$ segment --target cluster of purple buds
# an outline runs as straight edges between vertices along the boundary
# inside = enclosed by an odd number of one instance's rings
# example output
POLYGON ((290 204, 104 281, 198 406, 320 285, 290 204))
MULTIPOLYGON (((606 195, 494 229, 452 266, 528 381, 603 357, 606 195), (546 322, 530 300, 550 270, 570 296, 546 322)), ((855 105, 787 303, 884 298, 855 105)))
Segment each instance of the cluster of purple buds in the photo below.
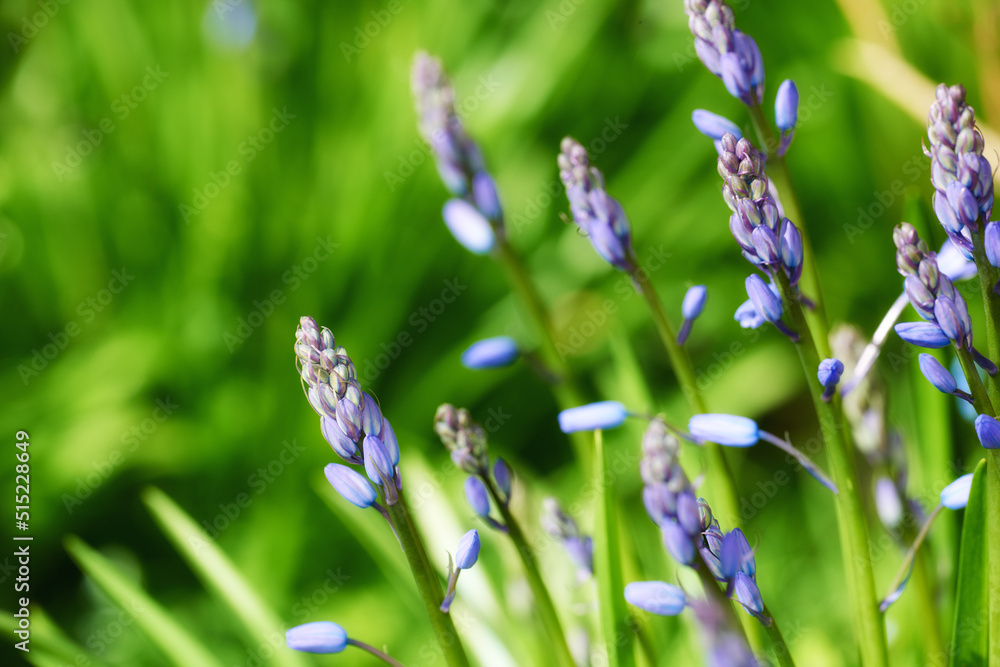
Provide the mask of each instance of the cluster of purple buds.
POLYGON ((736 598, 747 611, 767 627, 772 620, 764 614, 764 604, 756 580, 756 565, 753 551, 741 529, 737 528, 727 533, 722 532, 717 521, 709 513, 708 518, 710 522, 704 533, 705 546, 701 551, 702 558, 715 578, 719 581, 725 583, 727 596, 736 598))
POLYGON ((749 107, 763 100, 764 86, 764 65, 758 46, 752 38, 735 28, 735 19, 732 9, 722 0, 685 0, 685 11, 689 18, 689 27, 695 38, 695 48, 699 58, 707 69, 722 80, 728 92, 749 107))
POLYGON ((446 224, 456 240, 473 253, 485 254, 493 248, 496 235, 503 233, 503 215, 495 182, 486 170, 479 147, 469 138, 455 110, 455 92, 446 75, 439 60, 422 52, 417 54, 412 70, 411 85, 416 104, 420 133, 430 146, 442 181, 455 197, 445 204, 443 214, 446 224))
POLYGON ((448 584, 444 598, 440 607, 441 612, 448 613, 455 596, 458 578, 461 571, 470 569, 478 561, 481 545, 480 538, 477 530, 473 529, 462 535, 453 561, 449 553, 449 569, 448 584))
POLYGON ((543 529, 549 535, 560 542, 578 569, 578 577, 581 581, 591 576, 593 572, 593 541, 590 536, 581 534, 577 525, 573 518, 564 511, 557 499, 548 497, 543 500, 540 522, 543 529))
POLYGON ((954 287, 951 279, 939 271, 935 253, 929 251, 925 242, 920 239, 912 225, 902 222, 893 232, 893 239, 897 248, 896 259, 898 272, 905 277, 904 288, 913 307, 926 322, 897 324, 895 330, 900 337, 914 345, 930 348, 942 348, 952 342, 960 349, 969 351, 978 364, 993 376, 998 368, 973 347, 973 333, 967 306, 963 297, 954 287))
MULTIPOLYGON (((331 330, 318 326, 313 317, 301 317, 296 334, 295 351, 298 369, 310 403, 321 418, 321 429, 324 437, 338 455, 349 464, 363 466, 370 480, 382 489, 387 504, 395 504, 401 483, 398 467, 400 456, 398 442, 390 424, 383 416, 377 402, 360 388, 355 367, 345 349, 337 344, 331 330)), ((330 483, 348 500, 361 508, 375 505, 375 492, 362 476, 348 466, 329 464, 325 471, 330 483)))
POLYGON ((721 150, 718 159, 718 172, 724 181, 723 196, 732 213, 730 217, 730 231, 739 244, 746 259, 772 277, 780 270, 784 271, 793 286, 797 285, 802 272, 803 248, 801 235, 794 223, 780 215, 778 204, 770 191, 762 154, 746 139, 727 133, 721 139, 721 150))
POLYGON ((629 223, 619 202, 606 193, 602 172, 590 165, 586 150, 581 144, 571 137, 566 137, 561 142, 558 163, 560 178, 565 187, 574 222, 587 237, 598 254, 613 266, 624 272, 632 272, 637 265, 631 242, 629 223))
POLYGON ((936 89, 936 99, 930 108, 927 125, 929 144, 923 151, 932 159, 931 179, 936 191, 933 200, 934 210, 952 241, 971 259, 973 248, 972 235, 978 232, 978 220, 988 221, 991 215, 994 199, 993 176, 989 162, 983 156, 984 140, 975 123, 975 111, 965 103, 966 91, 959 85, 948 87, 941 83, 936 89))
POLYGON ((469 474, 464 485, 466 500, 477 516, 493 529, 506 532, 508 527, 491 517, 490 493, 486 485, 491 483, 496 491, 497 499, 505 507, 509 505, 512 491, 512 475, 509 465, 501 458, 497 458, 492 467, 492 480, 490 474, 487 434, 482 426, 472 420, 470 413, 465 409, 456 409, 452 404, 443 404, 436 410, 434 429, 444 445, 451 453, 452 460, 457 467, 469 474))

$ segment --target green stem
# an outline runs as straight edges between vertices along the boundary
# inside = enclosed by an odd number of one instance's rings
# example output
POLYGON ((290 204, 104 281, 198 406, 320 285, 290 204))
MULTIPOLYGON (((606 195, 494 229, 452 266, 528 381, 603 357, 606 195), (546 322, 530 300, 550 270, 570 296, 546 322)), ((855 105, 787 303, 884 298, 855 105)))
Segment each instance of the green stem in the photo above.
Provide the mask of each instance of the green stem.
MULTIPOLYGON (((647 302, 654 322, 680 387, 686 398, 692 411, 697 414, 708 413, 704 397, 697 384, 694 369, 689 355, 677 342, 676 335, 664 311, 659 298, 647 272, 638 269, 632 276, 637 290, 647 302)), ((704 448, 708 461, 709 474, 716 483, 711 486, 712 507, 731 529, 741 526, 736 482, 721 447, 714 443, 705 443, 704 448)))
POLYGON ((802 238, 804 261, 803 272, 800 282, 803 293, 814 301, 816 308, 805 313, 805 317, 816 340, 816 347, 823 358, 829 357, 828 327, 823 296, 820 284, 817 265, 804 218, 796 196, 787 165, 783 156, 777 156, 778 141, 775 137, 759 103, 756 103, 749 108, 751 118, 761 149, 766 153, 767 159, 766 170, 778 193, 785 214, 798 228, 802 238))
POLYGON ((791 316, 792 326, 800 336, 797 347, 826 444, 830 470, 839 491, 835 497, 842 553, 856 634, 864 667, 886 667, 887 653, 883 618, 878 608, 879 600, 875 585, 864 510, 857 482, 854 453, 849 431, 845 428, 839 394, 835 393, 831 403, 822 400, 822 388, 815 378, 821 357, 806 321, 797 296, 783 272, 778 271, 777 280, 787 313, 791 316))
MULTIPOLYGON (((974 258, 978 269, 980 286, 984 305, 987 343, 990 360, 996 363, 1000 358, 1000 295, 993 293, 993 286, 997 283, 998 275, 998 270, 990 265, 986 256, 983 237, 984 231, 984 226, 980 224, 980 232, 973 234, 974 258)), ((988 376, 988 393, 995 406, 1000 404, 1000 373, 995 376, 988 376)))
POLYGON ((526 540, 517 520, 513 516, 495 484, 488 474, 482 474, 480 477, 492 497, 502 516, 509 535, 521 559, 527 579, 536 603, 536 608, 550 640, 557 659, 557 664, 567 667, 575 667, 575 663, 569 650, 557 612, 540 573, 537 568, 533 552, 526 540))
POLYGON ((996 416, 994 409, 986 388, 983 383, 971 354, 969 351, 956 346, 956 352, 962 368, 970 387, 970 392, 973 396, 975 410, 980 414, 985 414, 992 417, 996 416))
POLYGON ((992 508, 987 514, 987 581, 988 590, 987 599, 989 619, 988 626, 988 667, 1000 667, 1000 512, 995 511, 1000 507, 1000 456, 996 449, 990 449, 991 456, 987 457, 987 476, 986 480, 987 508, 992 508))
POLYGON ((923 636, 925 649, 925 655, 931 656, 946 655, 942 637, 935 592, 935 583, 931 568, 931 560, 927 555, 927 551, 920 551, 916 557, 915 570, 913 575, 914 584, 917 588, 917 602, 924 629, 923 636))
POLYGON ((385 653, 363 642, 352 639, 348 639, 347 644, 354 646, 362 650, 367 652, 386 663, 395 667, 404 667, 401 663, 385 653))
POLYGON ((411 569, 432 627, 446 661, 450 667, 468 667, 469 663, 459 636, 452 621, 450 614, 442 613, 439 608, 443 597, 439 576, 430 563, 421 538, 412 519, 402 491, 399 492, 399 500, 396 504, 389 506, 387 510, 411 569))
POLYGON ((765 605, 763 611, 765 615, 770 617, 773 620, 769 626, 765 626, 768 634, 772 642, 773 651, 780 667, 795 667, 795 663, 792 657, 788 646, 780 630, 780 628, 767 606, 765 605))
POLYGON ((616 474, 606 474, 609 456, 605 452, 602 431, 596 430, 594 436, 595 469, 593 478, 597 493, 594 535, 594 556, 595 574, 598 591, 599 614, 608 667, 632 667, 635 663, 633 648, 633 631, 624 597, 624 584, 621 568, 615 487, 616 474))
MULTIPOLYGON (((519 296, 537 326, 541 348, 540 356, 549 370, 559 379, 551 385, 559 406, 563 409, 579 406, 586 403, 585 395, 576 383, 566 361, 565 357, 558 349, 556 343, 557 336, 548 311, 535 285, 525 270, 519 258, 503 234, 498 234, 495 250, 495 257, 505 268, 515 291, 519 296)), ((584 467, 584 475, 588 474, 591 463, 592 454, 589 440, 583 431, 569 435, 576 457, 584 467)))

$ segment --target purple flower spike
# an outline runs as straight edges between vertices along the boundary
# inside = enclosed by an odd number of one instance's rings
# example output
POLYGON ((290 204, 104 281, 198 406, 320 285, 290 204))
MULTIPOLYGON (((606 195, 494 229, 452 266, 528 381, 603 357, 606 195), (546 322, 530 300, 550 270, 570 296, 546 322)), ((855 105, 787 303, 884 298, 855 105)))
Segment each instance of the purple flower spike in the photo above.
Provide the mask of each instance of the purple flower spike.
POLYGON ((940 495, 941 503, 943 506, 953 510, 963 509, 967 506, 971 489, 971 485, 973 480, 973 474, 969 473, 958 478, 943 489, 940 495))
POLYGON ((304 624, 294 627, 286 631, 286 643, 289 648, 298 651, 317 654, 328 654, 341 652, 346 648, 348 639, 346 631, 342 627, 335 623, 327 621, 321 621, 304 624))
POLYGON ((901 339, 916 346, 932 349, 940 349, 948 346, 951 341, 936 324, 927 322, 897 323, 894 329, 901 339))
POLYGON ((646 611, 663 616, 676 616, 682 612, 687 603, 685 594, 680 588, 660 581, 649 581, 645 582, 633 582, 626 585, 624 592, 624 597, 629 603, 646 611))
POLYGON ((479 341, 470 346, 462 355, 461 361, 464 366, 472 370, 499 368, 511 365, 519 357, 519 350, 517 344, 512 338, 505 336, 500 336, 479 341))
POLYGON ((459 243, 472 253, 480 255, 485 254, 491 251, 495 242, 495 234, 489 222, 480 211, 467 201, 460 199, 451 199, 444 205, 443 212, 444 221, 454 237, 459 243))
POLYGON ((622 403, 614 401, 602 401, 561 411, 558 416, 560 428, 564 433, 614 428, 623 424, 627 416, 627 410, 622 403))
POLYGON ((817 375, 820 383, 824 388, 824 392, 822 396, 823 400, 828 402, 832 397, 844 371, 844 366, 842 362, 833 358, 828 358, 820 362, 817 375))
POLYGON ((360 508, 366 508, 372 506, 377 498, 376 493, 369 482, 361 475, 345 465, 330 463, 324 469, 325 476, 336 491, 349 502, 360 508))
POLYGON ((692 115, 692 120, 696 128, 703 134, 714 141, 719 141, 727 133, 734 135, 738 139, 743 137, 742 133, 739 127, 735 123, 724 117, 702 109, 696 109, 692 115))
POLYGON ((489 516, 490 512, 490 506, 488 492, 481 480, 477 477, 473 476, 469 476, 464 483, 464 489, 466 498, 468 503, 477 516, 485 518, 489 516))
POLYGON ((780 85, 776 94, 775 107, 775 124, 782 133, 791 131, 795 128, 797 121, 797 114, 799 99, 799 94, 795 83, 791 80, 785 80, 780 85))
POLYGON ((984 414, 979 414, 975 421, 975 429, 983 447, 987 449, 1000 449, 1000 423, 994 418, 984 414))
POLYGON ((458 568, 467 570, 474 566, 478 559, 481 544, 478 532, 475 528, 469 531, 460 539, 458 548, 456 552, 455 563, 458 568))
POLYGON ((759 439, 759 429, 756 422, 748 418, 739 416, 723 414, 699 414, 692 417, 689 421, 688 431, 696 442, 714 442, 720 445, 739 447, 748 447, 757 443, 759 439))

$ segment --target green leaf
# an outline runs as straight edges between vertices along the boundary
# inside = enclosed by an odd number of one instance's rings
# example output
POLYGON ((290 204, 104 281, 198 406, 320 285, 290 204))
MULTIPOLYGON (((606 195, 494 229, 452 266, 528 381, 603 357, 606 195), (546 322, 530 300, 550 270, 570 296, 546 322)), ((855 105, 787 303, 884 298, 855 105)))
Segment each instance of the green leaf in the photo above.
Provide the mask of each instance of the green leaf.
POLYGON ((167 610, 161 606, 140 587, 122 575, 113 563, 77 537, 70 534, 65 541, 66 549, 83 573, 90 577, 121 609, 133 615, 137 625, 171 662, 182 667, 193 665, 212 667, 219 665, 214 656, 184 628, 175 621, 167 610))
POLYGON ((618 526, 614 484, 616 474, 605 475, 608 461, 601 431, 595 431, 595 452, 594 485, 597 490, 597 505, 595 513, 594 544, 594 558, 603 641, 607 651, 608 667, 617 667, 634 665, 633 641, 634 635, 630 622, 630 615, 624 597, 624 585, 622 575, 618 526))
POLYGON ((290 667, 300 667, 307 664, 297 652, 284 650, 283 637, 286 624, 268 607, 227 556, 208 536, 187 513, 158 488, 150 487, 143 492, 143 501, 168 538, 207 588, 220 598, 242 624, 254 646, 262 642, 274 643, 275 634, 281 641, 272 658, 274 664, 290 667))
MULTIPOLYGON (((36 656, 43 652, 63 664, 76 664, 81 656, 85 657, 88 664, 94 667, 103 667, 106 663, 97 659, 88 651, 77 644, 65 634, 39 605, 32 603, 30 610, 31 631, 30 640, 31 655, 36 656)), ((0 612, 0 632, 10 636, 14 643, 22 641, 14 632, 17 628, 17 620, 13 616, 13 612, 5 610, 0 612)), ((30 661, 30 655, 25 657, 30 661)))
POLYGON ((986 665, 987 639, 987 585, 986 494, 986 462, 982 459, 975 469, 968 505, 965 510, 962 532, 956 593, 956 602, 951 645, 951 666, 986 665))

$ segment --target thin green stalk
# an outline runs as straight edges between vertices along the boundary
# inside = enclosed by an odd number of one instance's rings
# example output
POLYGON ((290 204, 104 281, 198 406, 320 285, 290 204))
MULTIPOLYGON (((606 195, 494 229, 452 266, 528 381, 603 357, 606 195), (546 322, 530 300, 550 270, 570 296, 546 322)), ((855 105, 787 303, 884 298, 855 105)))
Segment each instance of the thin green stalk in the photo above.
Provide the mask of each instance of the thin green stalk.
POLYGON ((988 593, 987 598, 989 619, 988 628, 988 667, 1000 667, 1000 530, 998 514, 995 508, 1000 508, 1000 469, 997 450, 989 450, 992 455, 987 458, 987 508, 994 508, 987 512, 987 559, 988 593))
MULTIPOLYGON (((697 414, 708 412, 704 397, 697 384, 694 369, 689 355, 677 342, 676 335, 665 313, 655 289, 646 272, 639 270, 632 275, 637 290, 647 302, 654 322, 678 382, 693 412, 697 414)), ((705 443, 704 447, 708 461, 709 475, 716 483, 711 485, 712 505, 718 515, 729 524, 730 529, 741 526, 737 487, 734 477, 721 447, 714 443, 705 443)))
POLYGON ((439 645, 449 667, 468 667, 469 663, 459 636, 452 621, 450 614, 442 613, 439 608, 444 596, 439 577, 429 561, 421 538, 412 519, 402 491, 399 492, 399 500, 396 504, 389 506, 387 510, 409 564, 439 645))
POLYGON ((785 214, 799 229, 802 239, 804 259, 804 268, 800 283, 803 293, 815 302, 815 309, 806 312, 805 316, 816 341, 816 347, 823 358, 829 357, 828 327, 823 296, 820 284, 817 265, 804 218, 796 196, 785 159, 777 154, 778 141, 775 137, 759 103, 756 103, 749 108, 752 123, 758 136, 759 148, 767 153, 767 174, 777 190, 785 214))
MULTIPOLYGON (((997 283, 998 275, 998 270, 990 265, 986 256, 983 235, 985 226, 981 224, 979 232, 973 234, 974 257, 978 271, 985 312, 986 335, 988 347, 989 357, 995 364, 1000 358, 1000 295, 993 293, 993 286, 997 283)), ((1000 373, 996 376, 989 376, 988 383, 988 393, 995 406, 1000 404, 1000 373)))
MULTIPOLYGON (((515 291, 519 296, 535 322, 541 346, 540 357, 550 371, 555 374, 557 381, 552 384, 552 390, 561 408, 565 409, 582 405, 586 403, 585 395, 576 383, 565 359, 556 346, 557 336, 548 311, 535 285, 525 270, 519 258, 504 236, 499 233, 495 248, 495 257, 505 268, 515 291)), ((583 431, 569 435, 576 457, 584 465, 584 475, 589 473, 592 455, 589 439, 583 431)))
POLYGON ((917 554, 913 577, 917 592, 917 602, 924 630, 922 634, 924 645, 925 655, 931 656, 946 655, 941 632, 941 627, 937 604, 935 604, 935 583, 931 567, 931 561, 928 557, 926 551, 922 551, 917 554))
POLYGON ((772 621, 770 625, 765 627, 772 642, 773 650, 777 659, 778 663, 782 667, 795 667, 795 663, 792 657, 788 646, 781 632, 777 622, 765 604, 763 611, 765 615, 771 617, 772 621))
POLYGON ((992 417, 996 416, 994 408, 988 394, 987 390, 980 377, 977 368, 970 352, 962 348, 956 346, 956 353, 962 368, 970 387, 970 392, 973 396, 975 410, 980 414, 985 414, 992 417))
POLYGON ((608 460, 603 441, 602 431, 596 430, 594 434, 595 468, 593 477, 597 493, 594 534, 594 556, 595 574, 598 590, 599 614, 608 667, 631 667, 636 664, 633 650, 634 634, 624 596, 624 584, 621 568, 614 474, 606 474, 608 460))
POLYGON ((363 642, 349 638, 346 643, 367 652, 386 663, 394 667, 404 667, 401 663, 385 653, 363 642))
POLYGON ((521 559, 529 586, 535 599, 536 609, 551 641, 558 665, 565 667, 575 667, 575 662, 572 657, 556 610, 547 588, 536 565, 534 555, 517 521, 510 511, 495 484, 488 474, 484 474, 480 477, 492 497, 502 516, 509 535, 521 559))
POLYGON ((883 618, 878 608, 879 600, 875 587, 864 509, 858 487, 853 447, 849 430, 845 429, 840 398, 836 392, 831 402, 823 401, 821 385, 814 379, 821 357, 806 321, 800 304, 784 273, 779 271, 777 280, 785 306, 785 312, 791 316, 792 326, 801 337, 796 345, 804 369, 826 445, 830 471, 840 492, 835 496, 842 554, 853 613, 853 619, 863 665, 867 667, 885 667, 887 663, 887 651, 883 618))

